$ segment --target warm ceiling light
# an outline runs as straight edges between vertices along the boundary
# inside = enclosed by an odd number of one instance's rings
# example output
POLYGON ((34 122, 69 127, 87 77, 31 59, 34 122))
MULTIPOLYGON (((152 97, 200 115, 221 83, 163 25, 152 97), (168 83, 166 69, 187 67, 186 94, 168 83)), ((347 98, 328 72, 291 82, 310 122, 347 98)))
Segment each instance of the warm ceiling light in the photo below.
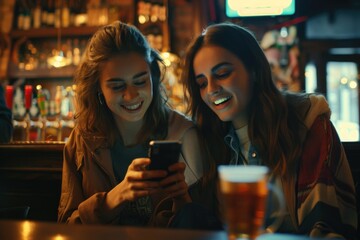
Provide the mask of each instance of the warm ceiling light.
MULTIPOLYGON (((50 56, 47 60, 48 64, 56 68, 60 68, 71 64, 71 59, 69 59, 65 57, 63 52, 61 49, 61 37, 62 19, 61 14, 59 14, 59 25, 57 35, 57 50, 51 58, 50 56)), ((62 5, 63 5, 62 1, 61 4, 62 5)))
POLYGON ((66 58, 62 50, 59 50, 57 54, 47 59, 48 64, 56 68, 60 68, 68 65, 71 64, 71 59, 66 58))

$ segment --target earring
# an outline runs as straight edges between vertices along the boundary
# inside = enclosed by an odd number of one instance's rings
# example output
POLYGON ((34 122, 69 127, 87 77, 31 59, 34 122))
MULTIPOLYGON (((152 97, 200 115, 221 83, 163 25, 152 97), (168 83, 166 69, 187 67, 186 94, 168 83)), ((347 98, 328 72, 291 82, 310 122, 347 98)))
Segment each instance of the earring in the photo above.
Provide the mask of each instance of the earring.
POLYGON ((98 98, 100 105, 104 105, 105 100, 103 94, 100 92, 97 93, 98 97, 98 98))

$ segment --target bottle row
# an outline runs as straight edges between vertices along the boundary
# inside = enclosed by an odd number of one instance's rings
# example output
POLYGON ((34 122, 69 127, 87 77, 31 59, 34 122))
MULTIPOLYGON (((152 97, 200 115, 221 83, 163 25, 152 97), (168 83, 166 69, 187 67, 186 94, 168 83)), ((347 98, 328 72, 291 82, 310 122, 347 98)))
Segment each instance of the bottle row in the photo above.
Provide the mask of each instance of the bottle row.
POLYGON ((57 86, 54 98, 50 97, 50 92, 42 87, 41 85, 37 85, 35 90, 32 85, 25 85, 23 90, 19 87, 14 89, 12 85, 6 86, 5 98, 7 107, 12 110, 14 131, 12 141, 65 141, 69 135, 74 125, 75 103, 74 97, 76 88, 76 85, 65 87, 61 86, 57 86))
POLYGON ((108 10, 106 6, 98 1, 76 0, 19 0, 17 10, 16 29, 27 30, 31 28, 50 27, 63 27, 89 25, 92 26, 103 25, 108 22, 108 10), (90 3, 94 1, 94 5, 90 3))
POLYGON ((80 39, 78 38, 72 39, 65 39, 59 44, 55 41, 42 41, 28 40, 18 48, 16 53, 14 53, 14 62, 17 66, 19 70, 27 70, 29 71, 37 69, 48 69, 53 67, 54 65, 51 61, 54 57, 58 55, 59 50, 62 51, 64 60, 65 62, 65 66, 71 65, 76 66, 80 63, 81 57, 85 49, 87 43, 86 39, 80 39))
POLYGON ((62 141, 66 142, 74 126, 74 121, 70 120, 66 121, 57 119, 52 120, 46 119, 46 120, 41 118, 36 120, 33 120, 26 118, 22 120, 13 120, 13 133, 11 141, 15 142, 16 141, 30 141, 34 142, 53 141, 62 141))
MULTIPOLYGON (((15 28, 23 30, 27 30, 32 28, 51 27, 60 27, 81 26, 85 25, 90 26, 99 26, 104 25, 116 20, 120 20, 126 22, 131 22, 133 11, 133 1, 120 1, 88 0, 19 0, 17 4, 16 19, 15 28)), ((167 12, 165 4, 154 3, 151 1, 139 1, 136 8, 137 20, 140 25, 149 22, 164 22, 167 18, 167 12)))
MULTIPOLYGON (((77 66, 80 62, 88 40, 84 38, 75 38, 73 39, 70 38, 62 40, 60 44, 53 40, 44 41, 28 40, 22 44, 20 46, 14 54, 13 61, 14 65, 20 70, 32 71, 37 69, 46 70, 50 69, 54 67, 61 67, 54 64, 54 59, 59 55, 59 51, 63 52, 62 53, 62 58, 63 64, 60 66, 77 66)), ((160 50, 163 48, 163 39, 162 35, 158 35, 148 34, 147 37, 150 45, 154 48, 160 50)))
POLYGON ((140 24, 144 24, 148 22, 159 22, 157 21, 163 22, 167 20, 167 15, 166 6, 162 5, 155 4, 148 2, 144 1, 140 1, 138 2, 137 11, 138 21, 140 24))

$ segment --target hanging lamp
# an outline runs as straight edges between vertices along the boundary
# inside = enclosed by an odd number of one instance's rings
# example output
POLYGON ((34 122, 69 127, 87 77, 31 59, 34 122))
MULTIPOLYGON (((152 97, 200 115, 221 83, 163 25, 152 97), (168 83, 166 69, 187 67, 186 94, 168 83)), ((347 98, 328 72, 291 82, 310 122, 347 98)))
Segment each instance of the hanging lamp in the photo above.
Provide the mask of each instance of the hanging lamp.
POLYGON ((48 64, 56 68, 60 68, 71 64, 71 59, 66 58, 61 48, 61 40, 62 20, 62 9, 63 1, 61 1, 60 12, 60 14, 58 14, 59 20, 59 26, 57 29, 57 50, 53 53, 55 54, 47 59, 48 64))

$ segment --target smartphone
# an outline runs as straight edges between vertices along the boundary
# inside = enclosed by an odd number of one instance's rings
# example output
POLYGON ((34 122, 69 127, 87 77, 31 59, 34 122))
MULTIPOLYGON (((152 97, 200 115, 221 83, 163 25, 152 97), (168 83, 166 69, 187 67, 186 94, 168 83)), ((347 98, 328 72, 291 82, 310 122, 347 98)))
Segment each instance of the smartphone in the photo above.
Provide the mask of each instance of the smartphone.
POLYGON ((152 170, 168 170, 168 167, 173 164, 179 161, 179 158, 181 150, 181 143, 180 141, 168 140, 154 140, 149 142, 149 151, 148 155, 151 160, 151 164, 149 165, 149 169, 152 170))

